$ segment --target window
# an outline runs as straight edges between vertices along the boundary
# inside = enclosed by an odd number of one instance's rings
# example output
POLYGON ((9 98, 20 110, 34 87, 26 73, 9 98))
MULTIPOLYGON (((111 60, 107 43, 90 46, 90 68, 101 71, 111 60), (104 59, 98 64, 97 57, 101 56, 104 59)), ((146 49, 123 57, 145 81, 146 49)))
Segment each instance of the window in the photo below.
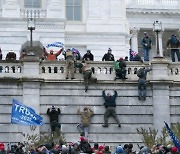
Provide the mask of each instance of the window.
POLYGON ((82 5, 82 0, 66 0, 66 16, 67 20, 74 21, 80 21, 81 19, 82 5))
POLYGON ((40 8, 41 6, 41 0, 25 0, 24 3, 25 8, 40 8))

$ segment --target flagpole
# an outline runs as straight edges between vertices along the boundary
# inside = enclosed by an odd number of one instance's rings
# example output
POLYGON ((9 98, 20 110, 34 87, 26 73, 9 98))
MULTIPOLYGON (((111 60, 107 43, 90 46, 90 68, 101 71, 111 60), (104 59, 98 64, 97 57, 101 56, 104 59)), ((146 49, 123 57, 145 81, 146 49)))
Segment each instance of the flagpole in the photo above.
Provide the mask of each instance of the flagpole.
POLYGON ((11 141, 12 129, 12 122, 10 125, 10 129, 9 136, 10 134, 9 139, 9 144, 10 148, 9 148, 11 151, 11 141))

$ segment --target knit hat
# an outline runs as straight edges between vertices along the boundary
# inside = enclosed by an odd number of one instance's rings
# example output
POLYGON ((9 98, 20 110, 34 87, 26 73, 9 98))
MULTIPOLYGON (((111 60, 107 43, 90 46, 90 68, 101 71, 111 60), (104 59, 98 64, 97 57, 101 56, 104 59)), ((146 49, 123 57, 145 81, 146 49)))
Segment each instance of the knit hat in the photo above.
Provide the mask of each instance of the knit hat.
POLYGON ((5 149, 4 143, 0 142, 0 149, 1 151, 5 149))
POLYGON ((104 146, 100 145, 98 149, 100 151, 104 149, 104 146))
POLYGON ((120 56, 119 61, 123 61, 123 58, 121 57, 120 56))
POLYGON ((110 48, 108 48, 108 51, 112 51, 112 49, 110 48))
POLYGON ((116 149, 116 152, 114 153, 124 153, 124 151, 122 147, 120 146, 119 145, 116 149))
POLYGON ((178 150, 178 148, 174 146, 174 147, 171 148, 172 153, 173 152, 177 152, 178 150))
POLYGON ((85 139, 85 137, 81 136, 80 139, 80 141, 84 141, 85 139))

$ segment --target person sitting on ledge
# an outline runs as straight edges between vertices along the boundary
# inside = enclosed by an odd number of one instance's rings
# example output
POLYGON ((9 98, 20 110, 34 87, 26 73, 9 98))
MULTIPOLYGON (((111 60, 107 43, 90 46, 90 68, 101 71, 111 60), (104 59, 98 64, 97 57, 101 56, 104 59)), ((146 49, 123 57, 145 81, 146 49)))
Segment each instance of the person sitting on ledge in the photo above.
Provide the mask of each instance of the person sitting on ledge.
POLYGON ((104 55, 102 59, 102 61, 114 61, 114 55, 112 54, 112 50, 113 49, 109 48, 107 53, 105 54, 104 55))
POLYGON ((124 79, 122 80, 127 79, 126 74, 127 70, 126 69, 126 63, 123 59, 122 56, 119 60, 119 61, 114 62, 114 66, 116 65, 120 65, 119 66, 116 70, 116 79, 124 79), (119 64, 115 64, 116 62, 119 64))
POLYGON ((46 57, 47 55, 47 60, 50 61, 56 61, 58 56, 59 56, 64 49, 65 48, 60 49, 58 52, 54 53, 53 49, 52 51, 51 49, 49 54, 46 50, 44 46, 43 48, 42 53, 43 56, 41 57, 46 57))
POLYGON ((7 53, 6 58, 7 61, 15 61, 16 59, 16 53, 15 52, 11 50, 11 51, 7 53))

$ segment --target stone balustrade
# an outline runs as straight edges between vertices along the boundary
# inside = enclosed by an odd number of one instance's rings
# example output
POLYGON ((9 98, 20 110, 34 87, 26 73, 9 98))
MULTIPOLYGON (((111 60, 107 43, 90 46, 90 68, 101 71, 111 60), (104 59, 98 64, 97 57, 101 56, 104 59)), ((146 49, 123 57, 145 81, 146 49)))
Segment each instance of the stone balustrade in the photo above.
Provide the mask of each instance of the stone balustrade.
POLYGON ((0 64, 0 73, 5 74, 13 74, 11 73, 15 74, 19 74, 22 73, 22 63, 18 62, 20 61, 13 62, 1 61, 0 64))
POLYGON ((158 7, 159 5, 162 10, 162 7, 168 8, 166 7, 171 7, 171 9, 177 9, 175 8, 179 7, 180 1, 178 0, 126 0, 126 4, 128 9, 129 7, 131 8, 135 7, 133 8, 139 7, 143 7, 141 8, 146 7, 150 6, 149 7, 155 6, 158 7))
POLYGON ((25 18, 45 18, 47 15, 47 10, 39 9, 22 9, 21 12, 21 16, 25 18))
MULTIPOLYGON (((61 79, 65 79, 65 74, 66 70, 65 65, 65 61, 57 61, 53 62, 49 61, 41 61, 43 62, 39 62, 39 65, 37 69, 39 69, 39 77, 46 79, 52 79, 52 80, 57 78, 63 80, 61 79)), ((113 63, 111 62, 94 61, 89 63, 91 67, 94 68, 93 75, 97 77, 98 80, 114 80, 115 75, 115 71, 113 67, 113 63)), ((0 75, 5 74, 3 75, 9 76, 8 75, 16 77, 17 74, 23 76, 24 64, 28 62, 23 62, 17 61, 13 62, 1 61, 0 64, 0 75)), ((136 74, 137 74, 137 70, 141 67, 141 63, 137 62, 127 62, 127 74, 128 80, 137 80, 138 78, 136 74)), ((180 69, 180 67, 178 63, 174 63, 168 62, 168 68, 167 68, 169 79, 177 81, 179 81, 180 69)), ((83 79, 83 75, 82 74, 78 68, 76 68, 75 73, 76 80, 77 79, 83 79)), ((151 78, 152 74, 153 71, 148 74, 148 78, 152 79, 151 78)), ((150 67, 149 63, 145 64, 146 67, 150 67)))

